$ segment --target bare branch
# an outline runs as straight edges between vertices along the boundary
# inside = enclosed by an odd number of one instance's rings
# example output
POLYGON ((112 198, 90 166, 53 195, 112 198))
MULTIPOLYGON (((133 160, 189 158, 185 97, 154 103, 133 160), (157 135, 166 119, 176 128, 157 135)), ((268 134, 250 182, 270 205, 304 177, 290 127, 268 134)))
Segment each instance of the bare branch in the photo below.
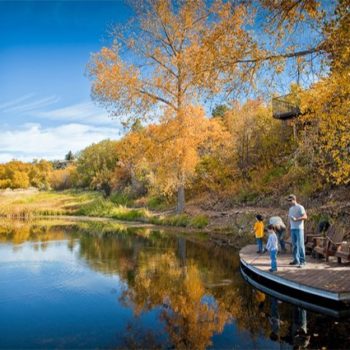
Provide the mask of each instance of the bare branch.
POLYGON ((150 92, 145 90, 146 89, 138 89, 137 91, 140 93, 152 98, 153 99, 163 103, 167 105, 173 109, 173 110, 177 111, 177 107, 174 104, 162 97, 154 94, 150 92))

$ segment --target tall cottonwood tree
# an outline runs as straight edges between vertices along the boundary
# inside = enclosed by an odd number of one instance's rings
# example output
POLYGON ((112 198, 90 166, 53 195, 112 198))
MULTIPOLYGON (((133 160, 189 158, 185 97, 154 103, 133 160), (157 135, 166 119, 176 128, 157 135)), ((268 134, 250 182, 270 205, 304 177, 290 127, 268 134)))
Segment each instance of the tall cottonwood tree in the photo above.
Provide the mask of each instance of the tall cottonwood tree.
MULTIPOLYGON (((224 129, 219 120, 207 118, 202 108, 189 106, 181 118, 181 125, 176 118, 171 118, 157 125, 151 125, 146 129, 147 148, 144 154, 154 175, 153 185, 165 194, 170 194, 183 185, 192 183, 198 163, 203 155, 210 152, 214 148, 224 147, 230 135, 224 129)), ((184 193, 178 190, 178 204, 184 203, 184 193)))
MULTIPOLYGON (((98 53, 93 55, 89 67, 89 71, 93 80, 92 93, 94 98, 108 107, 113 115, 120 118, 129 125, 137 119, 146 118, 165 107, 179 126, 178 135, 186 145, 186 132, 185 123, 188 106, 200 103, 208 96, 232 92, 238 84, 243 84, 252 79, 259 63, 255 62, 253 71, 250 61, 259 57, 258 46, 247 27, 251 17, 251 8, 222 0, 215 1, 209 6, 205 0, 147 0, 132 3, 137 15, 125 31, 116 28, 113 33, 114 37, 113 45, 109 48, 105 47, 98 53)), ((183 212, 185 201, 184 192, 186 181, 183 171, 178 171, 178 201, 177 212, 183 212)))
MULTIPOLYGON (((136 120, 164 113, 164 107, 179 125, 179 137, 186 140, 185 120, 189 105, 203 104, 207 98, 220 95, 227 96, 233 93, 244 92, 246 87, 255 86, 257 73, 272 68, 278 73, 283 72, 286 60, 291 59, 297 64, 298 72, 306 65, 304 57, 311 57, 311 64, 314 56, 325 52, 322 35, 316 41, 315 36, 304 46, 304 39, 296 40, 299 36, 293 33, 297 27, 305 29, 300 23, 311 23, 307 28, 320 24, 324 14, 319 0, 283 0, 279 7, 274 0, 246 1, 234 1, 216 0, 212 2, 200 0, 134 0, 132 3, 136 16, 125 28, 114 28, 113 33, 113 44, 92 56, 89 69, 93 81, 92 94, 96 100, 107 106, 111 113, 130 126, 136 120), (262 21, 264 15, 269 17, 262 21), (259 33, 265 28, 264 34, 259 33), (253 17, 258 13, 259 18, 253 17)), ((186 177, 181 170, 178 174, 178 212, 183 211, 184 207, 186 177)), ((270 75, 265 72, 261 75, 268 80, 270 75)))

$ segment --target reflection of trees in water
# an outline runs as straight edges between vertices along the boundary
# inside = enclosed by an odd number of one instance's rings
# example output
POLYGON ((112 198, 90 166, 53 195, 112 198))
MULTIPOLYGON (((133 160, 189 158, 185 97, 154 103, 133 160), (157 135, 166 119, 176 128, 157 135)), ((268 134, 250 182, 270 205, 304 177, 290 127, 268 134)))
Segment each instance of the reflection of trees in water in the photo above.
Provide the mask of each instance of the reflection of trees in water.
MULTIPOLYGON (((44 250, 47 246, 46 242, 57 240, 62 240, 67 238, 67 232, 69 229, 69 227, 60 225, 56 226, 49 223, 47 224, 37 223, 39 224, 34 224, 30 222, 22 221, 8 221, 6 220, 0 224, 0 242, 10 242, 16 245, 23 243, 28 241, 41 243, 40 248, 44 250)), ((34 245, 34 249, 38 249, 39 245, 34 245)))
MULTIPOLYGON (((123 301, 134 308, 136 315, 155 308, 160 308, 160 319, 164 324, 171 343, 178 348, 205 348, 210 344, 213 334, 222 332, 224 325, 234 318, 239 328, 248 329, 254 334, 258 334, 261 329, 254 302, 249 293, 251 289, 243 282, 238 274, 238 259, 234 259, 231 252, 210 246, 205 242, 192 242, 182 236, 177 237, 148 229, 132 228, 117 224, 109 224, 97 222, 84 222, 65 226, 53 224, 34 224, 19 222, 0 227, 0 239, 18 244, 26 241, 41 242, 33 245, 33 249, 43 249, 49 241, 66 239, 68 249, 73 250, 77 238, 79 238, 79 255, 92 269, 107 274, 118 274, 128 287, 123 295, 123 301), (231 281, 227 287, 219 282, 229 277, 231 281)), ((142 337, 136 321, 128 329, 129 335, 126 339, 128 346, 143 347, 157 347, 157 334, 145 333, 142 337), (136 338, 143 341, 137 343, 136 338)))
POLYGON ((135 260, 132 258, 135 256, 135 252, 139 249, 140 242, 130 236, 119 235, 116 233, 112 235, 107 233, 102 236, 96 236, 92 234, 83 234, 80 238, 80 256, 87 261, 87 262, 94 270, 109 274, 117 274, 127 276, 129 271, 134 270, 135 260))
MULTIPOLYGON (((297 321, 292 307, 287 304, 272 303, 269 298, 262 300, 263 293, 254 290, 240 278, 238 270, 238 259, 234 258, 232 252, 208 246, 204 243, 192 242, 181 237, 176 239, 157 233, 142 234, 138 231, 136 236, 118 239, 114 236, 115 243, 100 242, 113 252, 105 256, 116 256, 119 262, 114 265, 114 269, 129 285, 123 296, 123 302, 132 307, 137 315, 160 307, 160 317, 164 324, 172 344, 179 348, 203 348, 209 345, 213 335, 222 331, 225 324, 233 319, 238 329, 248 331, 254 340, 262 335, 283 344, 301 348, 309 343, 309 347, 316 348, 324 346, 342 348, 344 343, 349 341, 350 328, 349 322, 336 324, 329 317, 312 315, 308 317, 308 333, 305 337, 300 330, 295 335, 292 331, 297 321), (220 280, 229 278, 232 282, 228 285, 222 284, 220 280), (276 322, 278 322, 278 335, 273 334, 277 331, 276 322), (278 316, 276 317, 276 305, 278 309, 278 316)), ((157 348, 156 335, 148 333, 142 337, 135 329, 136 324, 129 327, 128 343, 140 348, 150 346, 157 348), (141 341, 136 341, 135 337, 141 341)), ((98 267, 100 271, 105 257, 102 253, 98 267)), ((112 269, 106 265, 105 270, 112 269)))
MULTIPOLYGON (((101 237, 94 235, 82 235, 80 241, 80 254, 89 264, 93 268, 106 273, 118 273, 121 279, 127 282, 128 286, 121 299, 124 303, 133 308, 136 315, 160 307, 160 319, 164 322, 167 333, 172 344, 178 348, 205 348, 210 344, 212 336, 216 333, 221 333, 225 324, 230 320, 231 316, 224 303, 218 303, 213 296, 212 291, 206 288, 206 284, 212 284, 220 278, 229 276, 237 264, 232 258, 232 253, 214 253, 207 247, 199 247, 194 243, 188 242, 181 237, 177 239, 159 233, 143 235, 138 229, 136 234, 119 235, 116 231, 113 235, 105 234, 101 237)), ((138 344, 134 338, 136 331, 132 325, 126 340, 127 344, 136 344, 140 347, 148 346, 143 342, 138 344)), ((149 333, 146 338, 138 336, 139 339, 152 339, 149 333)))
POLYGON ((164 321, 166 330, 172 344, 177 348, 205 349, 210 344, 210 340, 214 333, 221 333, 225 324, 229 319, 230 315, 212 299, 208 297, 197 267, 193 262, 187 265, 186 274, 183 273, 183 268, 176 257, 174 253, 167 252, 145 257, 142 252, 140 258, 142 262, 135 273, 135 283, 133 287, 126 290, 122 298, 126 304, 132 305, 136 314, 153 309, 157 306, 161 306, 160 319, 164 321))
MULTIPOLYGON (((148 228, 134 228, 114 223, 87 222, 65 225, 53 222, 41 223, 12 222, 0 225, 0 242, 12 242, 16 245, 28 241, 41 243, 33 245, 33 249, 43 249, 50 240, 66 240, 68 249, 72 250, 79 241, 79 256, 94 270, 107 274, 117 274, 127 287, 121 299, 126 305, 133 307, 136 316, 153 309, 160 310, 159 317, 167 331, 169 342, 177 348, 204 348, 210 345, 212 336, 216 333, 221 333, 228 322, 233 321, 238 329, 248 331, 254 340, 263 335, 267 338, 278 332, 270 339, 296 346, 295 341, 302 340, 302 336, 295 338, 292 333, 296 318, 293 312, 293 308, 286 304, 272 303, 264 294, 252 289, 240 276, 238 256, 230 250, 212 246, 205 241, 199 241, 179 235, 172 235, 159 231, 153 231, 148 228)), ((309 347, 316 348, 326 347, 341 348, 350 341, 350 325, 349 321, 336 323, 330 318, 308 313, 308 325, 309 347)), ((149 347, 155 348, 164 346, 155 330, 144 330, 136 320, 128 326, 125 340, 128 347, 142 348, 149 347)))
POLYGON ((160 330, 159 332, 149 331, 151 330, 146 331, 135 322, 129 323, 123 335, 124 344, 116 349, 160 349, 169 348, 169 346, 165 346, 164 341, 162 338, 164 330, 160 330))

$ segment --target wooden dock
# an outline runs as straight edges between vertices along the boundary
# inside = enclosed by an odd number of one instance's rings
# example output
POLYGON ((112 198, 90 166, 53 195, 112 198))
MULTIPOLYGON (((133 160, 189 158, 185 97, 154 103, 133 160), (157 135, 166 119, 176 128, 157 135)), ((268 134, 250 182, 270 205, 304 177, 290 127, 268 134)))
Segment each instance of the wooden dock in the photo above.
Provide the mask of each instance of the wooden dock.
POLYGON ((273 273, 269 272, 270 266, 270 260, 269 253, 260 254, 256 253, 256 245, 248 245, 240 251, 241 272, 244 278, 257 287, 260 285, 268 286, 269 290, 273 290, 282 297, 288 295, 293 299, 302 299, 307 303, 313 303, 318 300, 321 306, 333 307, 339 304, 343 309, 345 305, 350 305, 350 264, 339 264, 330 257, 330 261, 326 263, 324 260, 316 260, 309 256, 306 257, 306 266, 302 268, 298 268, 288 264, 292 259, 291 253, 283 253, 279 254, 277 259, 278 271, 273 273))

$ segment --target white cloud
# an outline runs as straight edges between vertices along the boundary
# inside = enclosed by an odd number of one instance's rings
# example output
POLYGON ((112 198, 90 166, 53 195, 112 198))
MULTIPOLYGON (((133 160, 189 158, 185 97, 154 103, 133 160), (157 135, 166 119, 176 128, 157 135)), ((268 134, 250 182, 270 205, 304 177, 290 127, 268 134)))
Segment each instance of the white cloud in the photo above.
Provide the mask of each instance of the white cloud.
MULTIPOLYGON (((14 113, 26 113, 35 110, 50 106, 58 102, 60 99, 58 96, 54 95, 51 96, 32 101, 28 101, 28 99, 25 99, 26 103, 22 104, 19 104, 19 103, 21 99, 18 99, 13 101, 12 100, 10 105, 6 107, 1 108, 2 113, 3 112, 10 113, 16 112, 14 113)), ((6 106, 6 102, 4 105, 6 106)), ((23 103, 23 98, 22 101, 23 103)))
POLYGON ((104 139, 117 139, 120 135, 118 128, 94 126, 76 123, 65 124, 55 127, 44 127, 40 124, 34 124, 25 124, 15 130, 0 130, 0 162, 5 162, 14 158, 25 161, 29 161, 34 158, 57 159, 62 159, 69 150, 76 152, 95 142, 98 142, 104 139))
POLYGON ((37 111, 32 115, 42 118, 53 120, 87 123, 97 125, 105 124, 112 125, 116 125, 118 121, 113 120, 109 117, 108 113, 94 105, 92 102, 84 102, 60 108, 50 110, 46 111, 37 111))
POLYGON ((17 98, 10 101, 5 101, 0 104, 0 113, 4 113, 11 115, 15 118, 19 115, 43 119, 43 121, 58 121, 62 123, 66 122, 81 123, 95 125, 109 125, 113 126, 117 125, 120 129, 120 123, 112 119, 104 109, 98 107, 90 101, 84 101, 66 106, 62 106, 62 102, 58 107, 57 104, 61 99, 58 95, 54 95, 38 98, 34 98, 35 94, 31 93, 17 98))
POLYGON ((30 94, 28 94, 10 101, 4 102, 0 104, 0 110, 5 109, 3 108, 8 108, 19 105, 17 104, 24 101, 25 101, 34 96, 34 94, 32 93, 30 94))

